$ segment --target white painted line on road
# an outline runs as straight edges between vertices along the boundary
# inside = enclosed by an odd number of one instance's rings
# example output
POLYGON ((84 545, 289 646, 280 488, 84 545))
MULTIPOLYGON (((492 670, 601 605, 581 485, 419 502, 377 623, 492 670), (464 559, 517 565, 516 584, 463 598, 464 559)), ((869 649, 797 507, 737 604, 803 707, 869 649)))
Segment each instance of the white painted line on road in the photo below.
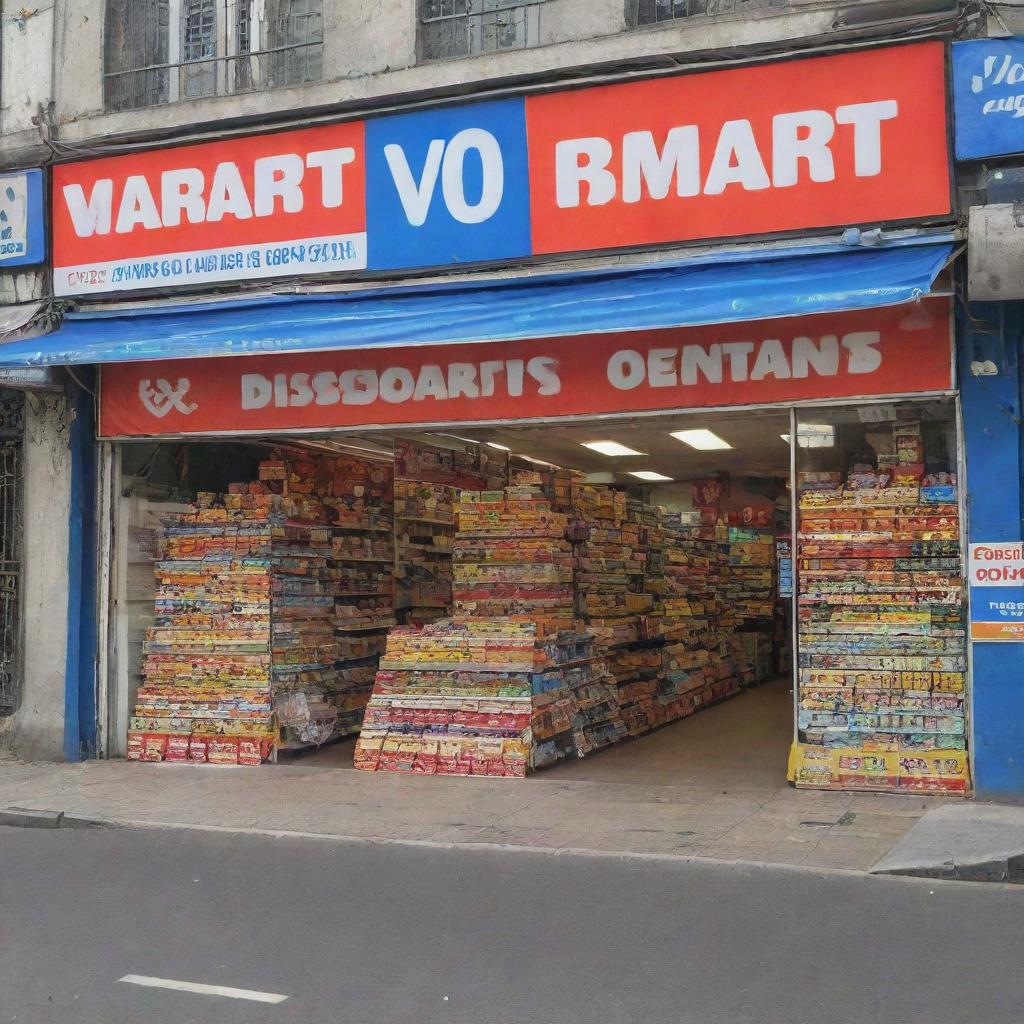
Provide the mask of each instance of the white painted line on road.
POLYGON ((273 1004, 282 1003, 289 997, 285 995, 216 985, 203 984, 184 981, 129 974, 119 979, 119 982, 146 987, 165 989, 203 995, 228 998, 273 1004))

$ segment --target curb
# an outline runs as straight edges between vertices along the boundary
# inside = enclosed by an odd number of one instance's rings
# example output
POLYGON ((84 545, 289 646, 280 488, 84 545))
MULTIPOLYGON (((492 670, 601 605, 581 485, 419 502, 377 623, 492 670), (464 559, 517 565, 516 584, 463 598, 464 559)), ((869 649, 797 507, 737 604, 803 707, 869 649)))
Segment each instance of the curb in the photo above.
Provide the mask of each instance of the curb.
POLYGON ((56 811, 15 807, 0 809, 0 826, 42 829, 88 829, 108 827, 102 820, 68 814, 62 811, 56 811))
MULTIPOLYGON (((613 851, 571 847, 547 847, 516 844, 463 842, 436 840, 404 839, 241 826, 230 826, 183 822, 77 816, 46 811, 28 813, 55 816, 60 815, 63 828, 118 829, 145 831, 188 831, 218 835, 334 843, 339 845, 414 848, 444 852, 523 854, 555 859, 576 858, 619 861, 624 863, 687 864, 752 872, 778 872, 802 876, 810 873, 820 876, 850 879, 871 877, 870 871, 864 870, 739 859, 728 860, 698 855, 631 851, 613 851)), ((5 824, 4 815, 16 809, 0 812, 0 825, 5 824)))
POLYGON ((958 864, 950 861, 932 865, 912 865, 871 871, 879 876, 924 878, 934 880, 982 883, 1024 884, 1024 853, 992 859, 958 864))
POLYGON ((342 845, 413 848, 435 851, 526 854, 554 859, 579 858, 635 863, 688 864, 753 872, 778 872, 795 875, 811 874, 844 879, 871 877, 923 884, 936 881, 969 884, 983 882, 1016 886, 1024 881, 1024 855, 986 865, 941 865, 878 870, 826 867, 740 859, 729 860, 699 855, 632 851, 613 851, 571 847, 548 847, 514 844, 405 839, 239 826, 229 826, 183 822, 94 817, 63 812, 20 808, 0 809, 0 826, 76 829, 118 829, 142 831, 185 831, 231 836, 324 842, 342 845), (982 867, 992 867, 990 871, 982 873, 982 867))

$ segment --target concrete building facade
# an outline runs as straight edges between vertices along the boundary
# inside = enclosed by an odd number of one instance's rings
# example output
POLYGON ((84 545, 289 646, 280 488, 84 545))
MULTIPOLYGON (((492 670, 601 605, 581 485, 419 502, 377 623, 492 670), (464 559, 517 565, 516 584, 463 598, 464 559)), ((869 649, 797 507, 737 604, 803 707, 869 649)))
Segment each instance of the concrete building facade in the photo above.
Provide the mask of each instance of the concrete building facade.
MULTIPOLYGON (((733 67, 807 53, 827 54, 919 39, 970 39, 1023 31, 1017 11, 957 0, 409 0, 356 3, 310 0, 52 0, 14 11, 3 8, 0 126, 0 169, 58 164, 445 104, 675 74, 691 69, 733 67)), ((96 467, 76 460, 74 435, 88 417, 90 378, 57 374, 62 389, 26 399, 25 470, 25 516, 24 680, 20 709, 0 722, 0 743, 27 757, 80 757, 93 753, 96 700, 104 704, 103 657, 82 642, 83 622, 103 621, 81 582, 104 573, 97 544, 76 564, 95 494, 81 495, 81 481, 93 481, 96 467)), ((54 326, 65 311, 132 309, 132 296, 53 300, 45 268, 0 272, 0 305, 38 304, 31 325, 20 324, 10 338, 54 326)), ((246 282, 183 290, 177 295, 229 296, 252 287, 246 282)), ((981 656, 988 672, 1013 674, 1014 659, 988 650, 981 656)), ((999 734, 1000 758, 1007 744, 1024 747, 1024 730, 999 734)), ((597 259, 594 265, 620 264, 644 257, 628 253, 597 259)), ((1024 781, 1014 776, 998 792, 1024 791, 1024 781)), ((964 171, 963 182, 977 190, 979 167, 964 171)), ((151 295, 139 305, 158 306, 169 295, 151 295)), ((104 452, 93 444, 91 458, 102 467, 104 452)), ((562 261, 580 267, 586 256, 562 261)), ((301 282, 330 285, 330 277, 301 282)))

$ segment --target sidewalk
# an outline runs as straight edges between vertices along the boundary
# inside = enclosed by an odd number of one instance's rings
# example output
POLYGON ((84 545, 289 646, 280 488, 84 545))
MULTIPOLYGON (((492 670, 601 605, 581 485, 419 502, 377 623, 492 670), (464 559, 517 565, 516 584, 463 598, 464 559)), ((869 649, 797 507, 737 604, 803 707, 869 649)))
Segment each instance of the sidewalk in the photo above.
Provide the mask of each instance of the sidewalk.
POLYGON ((943 804, 937 799, 877 794, 846 794, 793 790, 775 776, 768 782, 736 765, 726 774, 713 766, 671 784, 639 781, 629 762, 640 760, 648 768, 666 734, 660 733, 594 759, 592 778, 580 779, 588 762, 566 765, 524 780, 418 777, 372 774, 302 763, 256 768, 98 762, 75 765, 0 763, 0 809, 15 807, 64 812, 71 816, 117 823, 292 832, 351 838, 670 855, 866 871, 893 848, 928 810, 943 804))

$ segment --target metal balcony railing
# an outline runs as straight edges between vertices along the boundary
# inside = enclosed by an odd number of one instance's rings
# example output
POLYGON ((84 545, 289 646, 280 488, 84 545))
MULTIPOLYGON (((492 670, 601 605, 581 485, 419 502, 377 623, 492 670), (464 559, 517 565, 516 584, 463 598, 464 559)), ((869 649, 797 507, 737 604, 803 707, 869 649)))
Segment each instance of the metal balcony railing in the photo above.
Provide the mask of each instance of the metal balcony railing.
POLYGON ((158 105, 179 100, 294 85, 321 80, 323 59, 323 0, 107 0, 104 64, 105 108, 119 110, 158 105))
POLYGON ((472 55, 531 47, 539 44, 541 9, 546 0, 420 0, 420 53, 423 60, 443 60, 472 55))
POLYGON ((659 24, 693 17, 738 14, 774 9, 786 9, 789 5, 789 0, 632 0, 633 8, 632 25, 637 26, 659 24))

